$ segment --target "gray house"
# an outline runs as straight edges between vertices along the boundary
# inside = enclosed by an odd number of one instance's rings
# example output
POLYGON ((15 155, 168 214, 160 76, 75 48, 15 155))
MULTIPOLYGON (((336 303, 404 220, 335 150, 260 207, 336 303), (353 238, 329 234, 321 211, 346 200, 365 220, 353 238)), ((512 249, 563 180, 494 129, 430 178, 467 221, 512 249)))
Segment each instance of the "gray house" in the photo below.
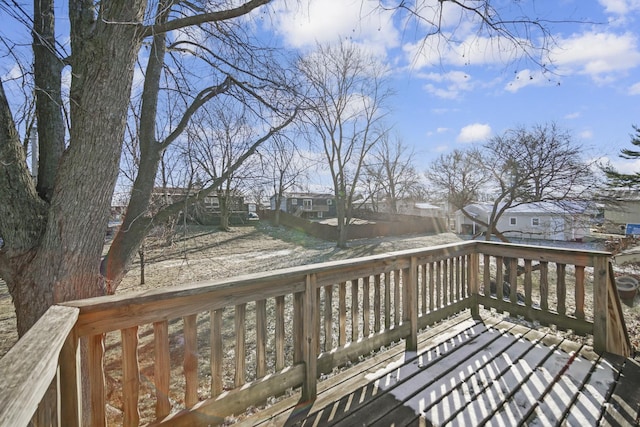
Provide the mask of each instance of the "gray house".
POLYGON ((279 207, 276 208, 275 195, 270 198, 270 206, 271 210, 279 209, 287 213, 304 218, 311 219, 318 219, 336 216, 335 198, 332 194, 318 193, 285 193, 282 198, 279 207))
MULTIPOLYGON (((537 202, 518 205, 507 209, 497 223, 497 227, 505 236, 513 238, 572 241, 579 241, 590 234, 591 219, 594 214, 595 210, 590 204, 570 202, 537 202)), ((483 227, 475 221, 463 215, 462 211, 458 210, 454 214, 457 234, 475 234, 485 231, 485 227, 483 227)), ((487 222, 493 207, 493 203, 478 203, 466 206, 465 210, 480 221, 487 222)))

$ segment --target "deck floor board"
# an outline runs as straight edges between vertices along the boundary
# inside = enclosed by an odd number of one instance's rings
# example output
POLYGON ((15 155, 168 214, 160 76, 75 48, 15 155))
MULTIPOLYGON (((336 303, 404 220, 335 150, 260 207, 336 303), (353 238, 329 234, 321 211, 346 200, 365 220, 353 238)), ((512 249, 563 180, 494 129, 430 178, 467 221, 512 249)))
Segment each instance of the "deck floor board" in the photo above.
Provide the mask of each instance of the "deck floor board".
POLYGON ((292 396, 240 422, 238 426, 398 426, 539 425, 635 425, 640 408, 640 364, 631 359, 596 354, 590 348, 550 333, 545 333, 492 316, 485 317, 479 323, 464 315, 427 330, 420 335, 418 352, 406 352, 397 346, 319 383, 318 398, 310 403, 298 402, 299 396, 292 396))

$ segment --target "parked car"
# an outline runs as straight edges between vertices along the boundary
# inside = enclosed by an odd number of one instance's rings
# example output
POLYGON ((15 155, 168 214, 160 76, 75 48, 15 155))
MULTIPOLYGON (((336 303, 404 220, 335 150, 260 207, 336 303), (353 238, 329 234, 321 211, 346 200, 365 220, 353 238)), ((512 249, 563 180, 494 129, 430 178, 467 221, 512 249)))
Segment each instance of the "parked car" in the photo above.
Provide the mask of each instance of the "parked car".
POLYGON ((247 216, 247 220, 251 221, 254 220, 259 220, 259 217, 257 213, 253 212, 248 212, 247 216))

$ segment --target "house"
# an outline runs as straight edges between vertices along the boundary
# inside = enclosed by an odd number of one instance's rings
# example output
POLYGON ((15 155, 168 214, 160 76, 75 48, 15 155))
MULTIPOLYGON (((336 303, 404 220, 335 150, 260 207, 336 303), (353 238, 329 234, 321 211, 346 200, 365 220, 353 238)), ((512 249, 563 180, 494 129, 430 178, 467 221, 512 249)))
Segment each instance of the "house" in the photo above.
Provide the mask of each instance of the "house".
MULTIPOLYGON (((317 218, 336 217, 335 198, 333 194, 321 193, 285 193, 281 199, 279 209, 284 212, 301 217, 311 219, 317 218)), ((277 209, 276 204, 276 197, 275 195, 270 198, 270 209, 275 211, 277 209)))
MULTIPOLYGON (((628 229, 633 230, 635 225, 640 224, 640 190, 635 190, 613 189, 608 196, 615 201, 604 204, 604 218, 603 225, 606 232, 613 233, 625 233, 628 229)), ((638 234, 634 232, 626 234, 638 234)))
MULTIPOLYGON (((443 208, 426 202, 417 201, 414 199, 406 198, 408 199, 401 199, 396 201, 396 208, 398 214, 426 217, 443 217, 443 208)), ((383 213, 391 213, 391 204, 389 200, 383 199, 377 203, 378 212, 383 213)))
MULTIPOLYGON (((219 220, 221 212, 220 198, 216 192, 214 192, 189 206, 187 210, 189 218, 203 224, 216 224, 219 220)), ((188 196, 194 195, 201 189, 197 188, 167 187, 156 187, 152 194, 151 201, 153 209, 158 209, 163 206, 183 201, 188 196)), ((228 207, 228 213, 232 216, 245 217, 247 212, 247 207, 244 201, 244 195, 233 189, 227 199, 228 207)))
MULTIPOLYGON (((499 219, 496 228, 506 236, 512 238, 572 241, 579 241, 590 234, 591 219, 594 213, 594 209, 591 204, 571 202, 534 202, 517 205, 507 209, 499 219)), ((483 232, 487 229, 464 215, 460 209, 454 213, 457 234, 474 234, 483 232)), ((493 203, 477 203, 466 206, 465 210, 480 221, 487 223, 493 208, 493 203)))

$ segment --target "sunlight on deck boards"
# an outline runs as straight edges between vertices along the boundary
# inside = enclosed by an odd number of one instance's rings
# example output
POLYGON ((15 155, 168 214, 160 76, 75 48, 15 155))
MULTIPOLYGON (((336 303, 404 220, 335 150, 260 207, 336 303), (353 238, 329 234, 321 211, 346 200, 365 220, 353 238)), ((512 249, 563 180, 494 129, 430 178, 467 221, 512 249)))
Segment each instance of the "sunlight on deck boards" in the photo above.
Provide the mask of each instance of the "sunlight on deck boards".
POLYGON ((633 425, 637 419, 640 403, 640 368, 635 361, 611 355, 599 356, 589 348, 552 334, 544 333, 487 315, 480 323, 463 314, 421 333, 418 353, 405 352, 402 345, 394 347, 326 380, 319 383, 318 399, 310 404, 299 404, 295 396, 278 403, 237 424, 269 426, 291 425, 310 426, 388 426, 439 425, 463 426, 474 425, 515 425, 522 422, 532 425, 633 425))

